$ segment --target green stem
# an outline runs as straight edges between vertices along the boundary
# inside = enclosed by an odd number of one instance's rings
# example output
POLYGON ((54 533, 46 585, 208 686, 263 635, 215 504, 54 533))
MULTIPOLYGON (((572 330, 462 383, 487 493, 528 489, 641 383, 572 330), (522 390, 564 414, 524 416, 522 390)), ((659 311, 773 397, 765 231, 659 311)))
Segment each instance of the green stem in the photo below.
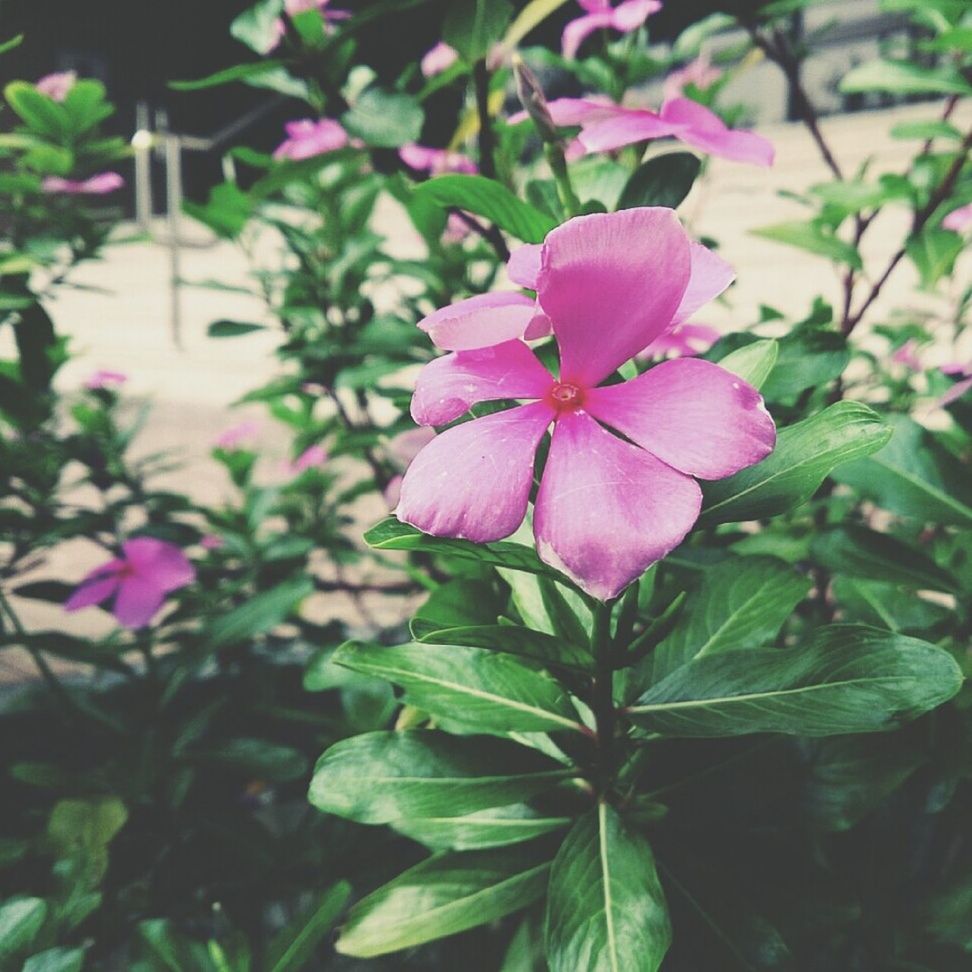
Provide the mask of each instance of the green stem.
POLYGON ((596 605, 594 612, 591 640, 591 648, 595 663, 592 707, 595 718, 598 750, 596 782, 599 794, 603 797, 609 788, 613 777, 615 766, 614 742, 615 730, 613 641, 610 628, 612 612, 614 601, 596 605))
POLYGON ((567 217, 578 215, 582 209, 582 205, 573 188, 563 150, 559 144, 547 143, 544 148, 546 157, 555 179, 557 185, 558 195, 567 217))

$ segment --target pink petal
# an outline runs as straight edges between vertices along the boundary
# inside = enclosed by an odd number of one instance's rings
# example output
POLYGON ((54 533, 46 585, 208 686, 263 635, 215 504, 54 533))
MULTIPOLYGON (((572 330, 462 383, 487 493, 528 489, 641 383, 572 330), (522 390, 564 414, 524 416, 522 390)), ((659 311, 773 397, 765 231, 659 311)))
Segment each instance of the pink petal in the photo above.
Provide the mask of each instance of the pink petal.
POLYGON ((287 123, 284 128, 289 137, 277 147, 273 154, 274 159, 301 160, 342 148, 349 144, 348 134, 336 120, 324 118, 324 119, 303 119, 287 123))
POLYGON ((166 593, 149 579, 135 576, 126 578, 121 582, 112 612, 120 624, 127 628, 139 628, 147 625, 160 608, 166 593))
POLYGON ((474 296, 440 309, 421 320, 418 326, 428 333, 434 344, 445 350, 461 351, 487 347, 522 337, 536 312, 534 301, 522 294, 512 293, 491 293, 474 296))
POLYGON ((93 176, 83 181, 80 185, 80 192, 99 195, 108 194, 124 187, 124 179, 116 172, 105 172, 93 176))
POLYGON ((418 425, 443 425, 462 415, 475 403, 505 399, 540 399, 549 391, 553 383, 553 377, 540 363, 528 346, 519 341, 510 341, 491 347, 453 353, 434 360, 424 367, 418 378, 411 405, 411 416, 418 425))
POLYGON ((678 325, 668 332, 655 339, 647 350, 638 356, 641 358, 657 358, 673 353, 680 356, 691 356, 703 353, 711 347, 721 336, 717 329, 703 324, 684 323, 678 325))
POLYGON ((195 569, 178 547, 170 543, 150 537, 138 537, 125 542, 123 546, 123 552, 135 575, 163 591, 173 590, 191 583, 195 578, 195 569))
POLYGON ((588 152, 610 151, 630 144, 672 135, 680 135, 680 127, 673 123, 646 109, 623 109, 623 110, 585 124, 578 139, 588 152))
POLYGON ((587 391, 585 406, 591 415, 620 432, 670 466, 684 473, 711 480, 728 476, 765 458, 775 446, 775 427, 758 392, 743 380, 712 363, 694 358, 683 358, 663 362, 631 381, 587 391))
POLYGON ((308 469, 318 467, 324 464, 328 458, 328 453, 321 445, 312 445, 305 450, 291 463, 287 463, 287 470, 294 475, 298 475, 308 469))
POLYGON ((98 369, 87 378, 84 383, 84 387, 90 390, 107 389, 121 386, 128 380, 128 376, 121 372, 103 369, 98 369))
POLYGON ((89 572, 83 579, 64 605, 65 611, 72 612, 103 602, 117 590, 120 582, 120 575, 126 565, 122 559, 114 559, 89 572))
POLYGON ((540 271, 542 244, 524 244, 513 250, 507 265, 507 272, 511 281, 519 285, 533 290, 537 290, 537 282, 540 271))
POLYGON ((404 163, 419 172, 427 172, 432 174, 459 173, 473 174, 478 171, 477 165, 469 158, 461 153, 439 148, 428 147, 413 143, 400 147, 399 156, 404 163))
POLYGON ((57 102, 63 102, 77 81, 77 73, 73 71, 51 73, 40 78, 35 84, 36 90, 57 102))
POLYGON ((648 17, 662 9, 662 3, 657 0, 624 0, 614 9, 612 24, 613 28, 622 33, 627 33, 637 29, 646 21, 648 17))
POLYGON ((406 430, 389 440, 386 446, 386 450, 390 458, 402 469, 406 469, 421 449, 436 437, 433 429, 426 427, 420 427, 406 430))
POLYGON ((675 315, 675 323, 687 321, 696 311, 725 291, 735 278, 735 273, 732 266, 715 253, 699 243, 693 241, 690 245, 691 253, 691 273, 688 285, 675 315))
POLYGON ((694 480, 672 469, 643 450, 612 435, 583 411, 563 414, 556 424, 535 507, 534 526, 538 553, 545 562, 567 574, 588 593, 604 601, 615 596, 650 566, 679 544, 697 519, 701 504, 701 490, 694 480))
POLYGON ((952 211, 946 215, 942 222, 942 226, 947 229, 957 232, 962 232, 966 229, 972 226, 972 202, 966 205, 952 211))
POLYGON ((682 141, 704 152, 732 160, 766 166, 772 165, 775 153, 772 143, 756 133, 729 129, 716 114, 693 100, 684 98, 677 98, 663 104, 660 115, 663 120, 682 127, 674 133, 682 141))
POLYGON ((961 398, 972 389, 972 376, 954 384, 939 400, 939 404, 942 408, 956 401, 961 398))
POLYGON ((420 70, 424 77, 428 78, 443 72, 457 61, 458 55, 456 50, 443 42, 439 42, 424 55, 420 63, 420 70))
POLYGON ((614 12, 608 8, 598 10, 580 17, 569 22, 565 27, 562 34, 562 55, 568 59, 574 59, 580 47, 589 35, 599 29, 613 26, 614 12))
POLYGON ((524 518, 533 478, 534 460, 537 447, 553 416, 552 410, 543 403, 533 403, 490 415, 453 427, 440 435, 420 452, 405 474, 396 516, 403 522, 413 525, 428 534, 486 542, 502 539, 515 531, 524 518))
POLYGON ((573 218, 549 233, 543 247, 543 259, 537 299, 552 322, 560 349, 562 380, 593 386, 668 329, 689 282, 691 260, 689 241, 673 210, 661 207, 644 207, 607 214, 593 214, 573 218))

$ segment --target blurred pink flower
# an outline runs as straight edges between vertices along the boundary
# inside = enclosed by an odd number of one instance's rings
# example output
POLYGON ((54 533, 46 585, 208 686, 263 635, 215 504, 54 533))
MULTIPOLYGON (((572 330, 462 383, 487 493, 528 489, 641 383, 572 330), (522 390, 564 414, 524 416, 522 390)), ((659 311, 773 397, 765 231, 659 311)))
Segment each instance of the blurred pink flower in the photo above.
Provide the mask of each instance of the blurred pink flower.
POLYGON ((692 85, 701 92, 711 87, 724 73, 718 68, 712 65, 708 51, 704 51, 694 60, 669 74, 664 83, 663 94, 665 102, 681 97, 686 86, 692 85))
POLYGON ((434 175, 449 173, 475 174, 478 170, 476 163, 464 154, 446 149, 429 147, 411 143, 400 147, 399 154, 401 160, 412 169, 434 175))
POLYGON ((442 241, 446 243, 455 244, 460 243, 468 237, 472 231, 470 226, 464 221, 458 213, 450 212, 447 218, 446 225, 442 235, 442 241))
POLYGON ((54 176, 45 177, 42 183, 42 190, 47 193, 56 193, 76 195, 105 195, 124 187, 124 179, 116 172, 105 172, 94 175, 84 180, 75 180, 54 176))
POLYGON ((564 57, 571 59, 575 58, 579 48, 589 35, 599 29, 612 29, 621 33, 629 33, 639 28, 649 16, 661 10, 663 4, 657 0, 623 0, 616 7, 612 7, 610 0, 578 0, 578 4, 587 12, 583 15, 569 22, 564 29, 562 36, 562 52, 564 57))
POLYGON ((73 71, 49 73, 35 83, 36 90, 57 102, 63 102, 77 81, 77 73, 73 71))
POLYGON ((972 202, 948 213, 943 220, 942 224, 944 228, 960 233, 972 227, 972 202))
POLYGON ((892 353, 891 360, 896 363, 904 366, 913 371, 919 371, 923 370, 923 365, 917 353, 918 346, 913 339, 909 339, 892 353))
POLYGON ((128 628, 139 628, 145 626, 161 607, 166 594, 189 584, 195 579, 195 570, 179 548, 167 542, 148 537, 140 537, 125 542, 122 546, 123 557, 111 560, 89 573, 64 605, 68 613, 98 604, 114 597, 112 612, 120 624, 128 628))
POLYGON ((944 407, 960 399, 972 389, 972 363, 964 364, 953 362, 942 365, 939 370, 944 374, 955 377, 960 379, 940 398, 938 404, 944 407))
POLYGON ((214 446, 229 451, 252 445, 261 428, 261 424, 253 420, 248 420, 228 428, 218 435, 214 441, 214 446))
MULTIPOLYGON (((412 428, 397 435, 387 443, 386 450, 392 461, 404 472, 424 446, 436 438, 434 429, 427 427, 412 428)), ((390 509, 394 509, 400 497, 403 474, 398 474, 391 479, 386 487, 383 495, 390 509)))
POLYGON ((286 471, 292 475, 296 476, 309 469, 321 466, 328 460, 328 454, 322 446, 316 444, 309 447, 294 460, 285 462, 284 467, 286 471))
MULTIPOLYGON (((579 143, 587 153, 610 151, 642 141, 671 136, 702 152, 736 161, 768 166, 773 163, 774 147, 767 139, 753 132, 728 128, 715 113, 690 99, 677 98, 666 101, 659 114, 646 109, 629 108, 595 99, 563 98, 550 102, 548 107, 555 124, 562 127, 580 127, 579 143)), ((511 123, 518 123, 526 115, 519 113, 510 118, 511 123)))
POLYGON ((440 41, 429 50, 422 58, 420 64, 420 70, 424 77, 428 78, 444 72, 458 60, 458 52, 446 43, 440 41))
POLYGON ((650 347, 652 357, 670 356, 677 357, 689 357, 704 353, 720 338, 720 332, 713 327, 702 324, 683 323, 653 341, 650 347))
POLYGON ((118 388, 128 380, 128 376, 122 372, 100 369, 92 373, 84 382, 84 387, 89 390, 108 389, 118 388))
POLYGON ((349 143, 348 135, 340 123, 331 119, 303 119, 286 123, 285 128, 288 137, 277 147, 273 154, 274 159, 301 160, 346 147, 349 143))
MULTIPOLYGON (((333 23, 351 17, 351 11, 329 8, 330 0, 285 0, 284 9, 288 16, 293 17, 317 8, 320 12, 327 32, 333 29, 333 23)), ((262 53, 267 54, 277 48, 286 33, 286 26, 282 18, 277 18, 273 25, 271 37, 262 53)))
POLYGON ((200 545, 203 549, 211 551, 220 549, 225 546, 225 542, 222 537, 214 534, 205 534, 200 541, 200 545))
MULTIPOLYGON (((459 351, 430 362, 420 373, 412 403, 412 419, 424 426, 448 424, 478 402, 520 398, 529 402, 451 427, 422 449, 404 476, 397 516, 429 534, 488 542, 511 535, 523 521, 533 483, 535 453, 550 424, 555 428, 536 500, 533 521, 538 555, 598 599, 610 599, 683 540, 699 515, 701 492, 695 478, 720 479, 763 459, 775 445, 775 427, 756 389, 716 365, 692 357, 665 361, 629 382, 602 384, 621 365, 670 329, 690 286, 693 246, 672 210, 656 207, 576 217, 553 230, 519 270, 536 265, 537 305, 551 324, 560 352, 559 378, 555 378, 519 338, 459 351)), ((479 306, 472 324, 487 324, 492 311, 479 306)))

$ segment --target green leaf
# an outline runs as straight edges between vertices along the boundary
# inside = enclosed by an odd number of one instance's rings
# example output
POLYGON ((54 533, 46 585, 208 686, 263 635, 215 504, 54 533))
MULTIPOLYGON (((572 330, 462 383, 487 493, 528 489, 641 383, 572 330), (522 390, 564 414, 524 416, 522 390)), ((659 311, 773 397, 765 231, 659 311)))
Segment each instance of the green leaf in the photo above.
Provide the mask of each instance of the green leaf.
POLYGON ((437 855, 411 868, 389 883, 361 900, 352 908, 336 946, 338 952, 360 958, 368 958, 412 947, 494 921, 530 905, 544 896, 549 868, 549 863, 531 863, 521 852, 477 851, 437 855))
POLYGON ((553 635, 540 632, 517 625, 504 624, 500 625, 478 625, 436 629, 422 634, 419 640, 424 643, 462 645, 513 654, 541 664, 570 669, 575 671, 588 672, 593 668, 593 660, 589 648, 575 644, 553 635))
POLYGON ((240 642, 264 633, 279 624, 296 609, 299 603, 314 591, 313 581, 309 577, 303 576, 282 583, 275 587, 257 594, 226 614, 216 618, 204 633, 205 639, 212 648, 240 642))
POLYGON ((832 572, 866 579, 889 582, 915 589, 928 589, 949 592, 957 591, 958 583, 949 573, 938 566, 927 554, 896 538, 858 525, 851 524, 827 530, 814 537, 811 546, 812 556, 823 566, 832 572))
POLYGON ((908 633, 920 633, 948 621, 952 615, 948 607, 904 591, 891 584, 838 575, 833 584, 834 596, 842 611, 843 616, 849 621, 886 627, 890 630, 908 633))
POLYGON ((65 107, 37 91, 33 85, 23 81, 12 81, 4 89, 4 95, 10 106, 28 128, 33 133, 58 142, 66 138, 70 125, 65 107))
POLYGON ((75 82, 62 103, 68 117, 68 124, 70 132, 75 138, 88 132, 114 113, 114 108, 106 100, 105 86, 99 81, 91 79, 80 79, 75 82))
POLYGON ((550 569, 541 562, 532 549, 521 544, 510 542, 501 542, 489 544, 476 544, 469 541, 447 539, 428 536, 415 528, 401 522, 392 516, 381 521, 364 534, 364 540, 372 549, 387 550, 412 550, 449 555, 486 564, 539 574, 550 574, 550 569))
POLYGON ((54 805, 48 822, 47 837, 52 847, 56 848, 59 856, 76 858, 80 861, 84 878, 92 888, 100 883, 108 867, 108 850, 110 843, 127 822, 128 812, 123 802, 116 797, 94 797, 86 799, 63 799, 54 805))
POLYGON ((838 625, 819 629, 811 643, 799 648, 725 652, 694 659, 645 692, 626 713, 634 722, 653 732, 676 737, 718 737, 770 732, 809 736, 822 736, 886 730, 931 710, 959 692, 963 676, 951 654, 931 644, 894 633, 857 625, 838 625))
POLYGON ((397 148, 408 143, 417 141, 420 136, 425 116, 422 106, 414 97, 403 93, 393 93, 374 87, 368 89, 359 96, 349 111, 343 115, 342 121, 350 133, 359 137, 367 144, 376 147, 397 148))
POLYGON ((251 198, 233 183, 223 183, 212 188, 207 204, 201 204, 188 200, 183 203, 183 208, 186 213, 206 225, 220 236, 232 240, 241 233, 251 216, 254 208, 251 198))
POLYGON ((85 959, 85 951, 81 948, 74 948, 58 947, 43 951, 32 956, 24 963, 22 972, 81 972, 85 959))
POLYGON ((426 634, 445 629, 477 625, 493 625, 504 611, 506 598, 497 593, 497 585, 461 578, 443 583, 431 593, 425 602, 415 613, 409 626, 414 638, 424 638, 426 634))
POLYGON ((460 53, 467 62, 474 62, 486 57, 495 42, 499 40, 513 13, 513 6, 506 0, 452 0, 448 7, 442 29, 442 40, 460 53))
POLYGON ((972 87, 957 70, 945 67, 935 68, 925 68, 910 62, 876 59, 852 69, 840 82, 840 89, 844 94, 878 91, 904 95, 913 94, 954 94, 963 95, 972 94, 972 87))
POLYGON ((701 167, 701 160, 690 152, 672 152, 649 159, 639 166, 629 178, 621 193, 617 206, 618 210, 646 206, 661 206, 676 209, 689 193, 701 167))
POLYGON ((209 324, 207 331, 208 336, 214 338, 234 337, 268 329, 266 325, 228 320, 219 320, 209 324))
POLYGON ((278 38, 275 27, 277 21, 283 11, 283 0, 261 0, 238 15, 230 24, 230 35, 260 55, 264 55, 278 38))
POLYGON ((658 877, 651 848, 642 836, 625 828, 616 811, 602 801, 596 811, 578 819, 559 850, 551 869, 546 916, 545 940, 549 972, 657 972, 671 943, 671 928, 664 894, 658 877))
POLYGON ((0 959, 6 959, 29 947, 42 927, 47 916, 48 908, 47 904, 42 898, 21 897, 5 901, 0 907, 0 959))
POLYGON ((930 433, 907 416, 893 415, 888 418, 894 433, 888 443, 871 457, 844 466, 833 476, 837 481, 854 488, 875 501, 886 510, 924 522, 934 522, 967 527, 972 526, 972 484, 967 472, 934 438, 930 433))
POLYGON ((8 52, 16 48, 23 42, 25 35, 20 33, 5 41, 0 42, 0 55, 8 52))
POLYGON ((972 54, 972 26, 957 26, 947 30, 932 40, 924 42, 923 47, 932 50, 954 50, 972 54))
POLYGON ((390 648, 364 646, 350 641, 337 650, 333 661, 359 673, 385 679, 403 687, 407 702, 438 718, 461 724, 473 731, 488 732, 583 730, 564 688, 548 674, 510 655, 481 648, 414 642, 390 648))
POLYGON ((434 202, 441 206, 459 208, 487 218, 503 230, 528 243, 540 243, 557 224, 556 220, 519 199, 498 182, 480 175, 452 174, 437 177, 420 184, 414 191, 417 198, 434 202))
POLYGON ((287 62, 277 59, 268 59, 254 62, 236 65, 216 72, 203 78, 195 80, 169 82, 168 87, 176 91, 194 91, 219 86, 237 81, 242 81, 274 71, 285 66, 287 62))
POLYGON ((812 585, 809 578, 774 557, 753 556, 740 558, 733 557, 707 570, 701 588, 691 596, 681 615, 682 620, 647 659, 655 681, 694 658, 732 650, 756 648, 770 643, 794 609, 807 595, 812 585))
POLYGON ((839 465, 877 451, 889 440, 891 431, 874 411, 865 405, 853 402, 839 402, 810 418, 781 430, 774 452, 760 463, 724 480, 705 485, 702 520, 704 524, 745 520, 777 515, 809 499, 827 476, 839 465))
POLYGON ((396 830, 434 849, 473 850, 490 848, 524 842, 570 825, 570 818, 545 816, 526 804, 514 804, 509 806, 486 809, 465 816, 396 821, 393 825, 396 830))
POLYGON ((318 896, 309 909, 278 932, 270 946, 267 966, 270 972, 299 972, 307 966, 322 939, 334 925, 345 907, 352 891, 351 885, 346 881, 339 881, 318 896))
POLYGON ((326 751, 316 765, 308 799, 320 810, 365 823, 385 823, 402 819, 459 816, 528 799, 571 774, 533 751, 499 739, 484 737, 454 737, 435 731, 415 730, 399 732, 372 732, 341 741, 326 751))
POLYGON ((857 248, 816 224, 811 222, 798 222, 794 221, 776 224, 748 231, 753 235, 788 245, 825 257, 835 262, 846 264, 855 269, 863 269, 862 259, 857 248))
POLYGON ((842 374, 851 358, 845 337, 835 331, 820 327, 809 326, 796 329, 780 340, 777 366, 762 388, 762 392, 767 401, 790 405, 796 404, 803 392, 811 388, 821 388, 842 374))
POLYGON ((960 140, 962 135, 959 129, 949 123, 938 120, 902 122, 894 126, 890 132, 891 137, 898 139, 919 139, 924 140, 938 138, 945 138, 953 140, 960 140))
POLYGON ((760 389, 772 372, 777 361, 779 353, 779 342, 771 339, 762 339, 750 343, 729 353, 718 361, 719 366, 742 378, 755 388, 760 389))
POLYGON ((210 767, 218 767, 237 775, 280 783, 289 782, 303 777, 307 769, 307 760, 300 751, 290 746, 279 745, 260 738, 234 738, 220 744, 186 748, 179 754, 181 759, 193 764, 210 767))
POLYGON ((922 288, 931 289, 944 276, 953 272, 957 256, 962 252, 965 242, 960 234, 945 229, 934 227, 926 227, 918 236, 909 238, 906 244, 906 251, 919 273, 922 288))

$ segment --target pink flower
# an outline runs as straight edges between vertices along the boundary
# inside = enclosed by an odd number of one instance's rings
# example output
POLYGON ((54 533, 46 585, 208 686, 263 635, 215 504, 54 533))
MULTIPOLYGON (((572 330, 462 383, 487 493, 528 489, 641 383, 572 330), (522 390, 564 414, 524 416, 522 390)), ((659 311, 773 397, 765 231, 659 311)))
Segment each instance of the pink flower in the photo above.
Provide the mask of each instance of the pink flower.
POLYGON ((129 378, 126 374, 116 371, 100 369, 94 372, 85 380, 84 387, 89 390, 108 389, 112 389, 117 388, 124 384, 129 378))
MULTIPOLYGON (((435 437, 435 431, 431 428, 425 427, 413 428, 397 435, 387 443, 386 450, 392 461, 404 472, 424 446, 431 442, 435 437)), ((403 475, 398 474, 390 480, 384 491, 384 497, 390 509, 394 509, 400 497, 403 475)))
MULTIPOLYGON (((330 0, 285 0, 284 9, 288 16, 292 17, 316 9, 320 11, 324 22, 326 32, 333 30, 333 23, 351 17, 351 11, 329 8, 330 0)), ((286 26, 282 18, 277 18, 273 25, 270 39, 262 53, 267 54, 274 50, 280 43, 286 33, 286 26)))
POLYGON ((342 126, 336 121, 325 119, 305 119, 289 122, 284 126, 288 137, 277 147, 273 154, 274 159, 301 160, 346 147, 349 143, 348 135, 342 126))
MULTIPOLYGON (((715 113, 694 101, 684 98, 667 99, 659 114, 646 109, 628 108, 591 99, 566 98, 553 100, 547 105, 557 126, 570 127, 580 126, 579 142, 587 153, 610 151, 642 141, 671 136, 702 152, 736 161, 768 166, 773 163, 774 151, 771 142, 754 132, 729 129, 715 113)), ((521 115, 510 118, 511 123, 519 122, 521 115)))
POLYGON ((446 225, 442 235, 442 242, 452 244, 458 244, 464 241, 471 233, 471 227, 462 219, 458 213, 450 212, 447 218, 446 225))
POLYGON ((944 228, 960 233, 972 227, 972 202, 948 213, 943 220, 942 224, 944 228))
POLYGON ((35 85, 36 90, 57 102, 63 102, 77 81, 77 73, 73 71, 49 73, 38 80, 35 85))
POLYGON ((412 169, 434 175, 449 173, 475 174, 478 170, 477 164, 464 154, 446 149, 427 147, 412 143, 400 147, 399 154, 401 160, 412 169))
POLYGON ((213 443, 215 447, 229 451, 252 445, 254 439, 262 428, 259 422, 248 420, 225 430, 217 436, 213 443))
POLYGON ((712 327, 702 324, 683 323, 678 325, 670 331, 653 341, 650 348, 653 357, 671 356, 676 357, 685 357, 701 354, 708 350, 720 337, 720 332, 712 327))
POLYGON ((939 370, 946 375, 956 377, 960 379, 940 398, 938 403, 942 408, 961 398, 972 389, 972 364, 963 364, 955 362, 942 365, 939 370))
POLYGON ((125 542, 122 546, 123 556, 105 563, 88 574, 65 604, 65 610, 71 612, 101 603, 114 596, 112 612, 120 624, 128 628, 139 628, 145 626, 161 607, 167 593, 187 585, 195 579, 195 570, 179 548, 169 543, 149 537, 140 537, 125 542))
POLYGON ((124 187, 124 179, 116 172, 104 172, 90 177, 84 180, 75 180, 52 176, 45 177, 42 183, 42 190, 47 193, 59 193, 75 195, 105 195, 124 187))
POLYGON ((458 59, 458 52, 448 44, 440 41, 429 50, 421 59, 420 68, 422 75, 427 78, 440 74, 453 65, 458 59))
POLYGON ((562 35, 562 51, 564 58, 574 59, 579 48, 589 35, 599 29, 612 29, 621 33, 629 33, 639 28, 649 16, 659 11, 663 4, 657 0, 624 0, 615 7, 611 6, 610 0, 578 0, 579 5, 586 11, 584 15, 567 23, 562 35))
POLYGON ((891 354, 891 360, 896 363, 901 364, 913 371, 921 371, 923 367, 922 363, 917 354, 917 344, 913 339, 909 339, 891 354))
POLYGON ((321 466, 328 460, 328 454, 324 448, 319 445, 311 445, 293 461, 284 463, 285 470, 295 477, 308 469, 321 466))
POLYGON ((700 91, 704 91, 710 87, 724 74, 719 68, 712 65, 709 53, 705 50, 699 57, 677 70, 669 74, 665 81, 663 89, 664 100, 669 101, 681 97, 686 86, 691 85, 700 91))
POLYGON ((521 295, 484 295, 503 298, 497 305, 481 298, 464 301, 465 310, 428 331, 460 349, 428 364, 419 376, 411 407, 414 421, 425 426, 448 424, 478 402, 520 398, 529 402, 451 427, 425 446, 405 474, 397 516, 429 534, 488 543, 511 535, 523 521, 534 479, 535 452, 551 423, 552 439, 535 504, 533 524, 539 556, 597 598, 609 599, 680 543, 698 517, 702 493, 694 477, 718 480, 763 459, 775 445, 775 428, 756 389, 718 366, 692 357, 666 361, 628 382, 603 384, 619 366, 667 332, 686 301, 692 274, 693 246, 672 210, 658 207, 574 217, 519 259, 517 277, 534 269, 538 308, 521 295), (520 338, 539 311, 550 323, 560 351, 559 379, 554 377, 520 338), (518 326, 512 326, 517 301, 520 297, 518 326), (509 337, 498 344, 494 339, 504 328, 509 337))
POLYGON ((204 549, 210 551, 220 549, 225 546, 225 542, 222 537, 214 534, 205 534, 200 541, 200 546, 204 549))

